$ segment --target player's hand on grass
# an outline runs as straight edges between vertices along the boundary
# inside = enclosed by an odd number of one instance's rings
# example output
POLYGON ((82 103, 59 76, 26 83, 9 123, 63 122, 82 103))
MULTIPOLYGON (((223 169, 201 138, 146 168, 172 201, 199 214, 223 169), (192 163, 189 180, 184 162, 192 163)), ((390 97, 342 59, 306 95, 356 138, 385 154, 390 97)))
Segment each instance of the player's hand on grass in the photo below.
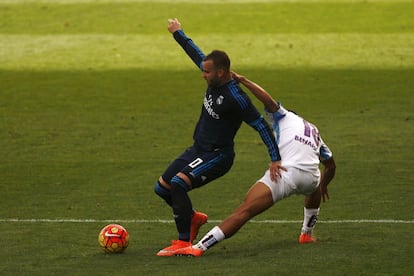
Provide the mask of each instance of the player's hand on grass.
POLYGON ((170 33, 174 33, 176 31, 181 29, 181 23, 177 20, 179 19, 176 18, 172 19, 168 19, 168 29, 170 33))

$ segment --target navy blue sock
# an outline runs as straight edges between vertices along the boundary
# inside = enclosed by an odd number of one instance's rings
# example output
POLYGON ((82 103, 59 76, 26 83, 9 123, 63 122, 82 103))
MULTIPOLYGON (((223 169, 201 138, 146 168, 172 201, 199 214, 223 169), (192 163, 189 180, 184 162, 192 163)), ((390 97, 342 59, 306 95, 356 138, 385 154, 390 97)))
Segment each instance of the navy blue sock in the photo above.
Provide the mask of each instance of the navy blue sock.
POLYGON ((191 225, 191 220, 193 212, 192 205, 191 201, 187 193, 189 189, 186 183, 179 177, 175 176, 171 182, 171 195, 173 212, 176 225, 179 235, 178 239, 185 241, 189 241, 190 237, 191 225))

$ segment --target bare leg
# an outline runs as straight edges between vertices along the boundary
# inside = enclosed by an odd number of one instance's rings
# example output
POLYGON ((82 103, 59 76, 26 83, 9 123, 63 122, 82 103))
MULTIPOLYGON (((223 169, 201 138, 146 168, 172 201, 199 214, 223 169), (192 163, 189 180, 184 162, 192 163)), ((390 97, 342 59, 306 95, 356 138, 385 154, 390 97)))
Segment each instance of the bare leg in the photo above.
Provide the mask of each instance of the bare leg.
POLYGON ((260 182, 254 184, 247 193, 243 202, 233 213, 217 226, 210 230, 197 244, 193 246, 194 249, 200 251, 200 250, 205 251, 221 241, 234 235, 247 221, 269 208, 274 204, 271 192, 269 188, 264 184, 260 182))
POLYGON ((251 187, 246 196, 243 203, 228 217, 222 222, 220 223, 219 227, 225 235, 225 238, 229 238, 237 232, 247 221, 271 207, 273 204, 273 200, 272 195, 270 190, 267 186, 262 183, 258 182, 251 187))
POLYGON ((320 207, 321 199, 321 192, 319 186, 318 189, 310 195, 305 197, 304 204, 305 208, 312 209, 316 209, 320 207))

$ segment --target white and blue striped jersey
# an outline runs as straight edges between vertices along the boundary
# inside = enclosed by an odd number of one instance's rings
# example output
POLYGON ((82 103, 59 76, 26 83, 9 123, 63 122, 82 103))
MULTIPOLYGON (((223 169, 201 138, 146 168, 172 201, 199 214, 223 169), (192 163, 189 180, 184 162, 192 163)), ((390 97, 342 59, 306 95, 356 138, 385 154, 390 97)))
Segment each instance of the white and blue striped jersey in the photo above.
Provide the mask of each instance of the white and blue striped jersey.
POLYGON ((320 161, 327 160, 332 157, 332 152, 323 141, 320 135, 318 128, 313 124, 307 121, 294 113, 287 110, 280 104, 280 108, 275 113, 270 113, 265 110, 267 116, 272 125, 275 136, 278 144, 279 150, 282 160, 282 165, 288 168, 293 167, 304 171, 313 172, 318 171, 320 161))

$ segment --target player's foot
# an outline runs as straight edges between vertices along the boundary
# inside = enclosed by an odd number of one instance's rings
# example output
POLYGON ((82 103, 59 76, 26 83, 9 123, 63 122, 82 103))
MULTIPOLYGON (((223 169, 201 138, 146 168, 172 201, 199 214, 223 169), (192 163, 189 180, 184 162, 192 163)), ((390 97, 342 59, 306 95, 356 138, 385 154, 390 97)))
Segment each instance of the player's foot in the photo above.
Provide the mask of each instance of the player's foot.
POLYGON ((165 248, 161 250, 157 253, 157 256, 174 256, 177 254, 175 254, 178 249, 181 249, 187 247, 191 247, 192 243, 190 242, 178 240, 173 240, 172 243, 172 245, 165 248))
POLYGON ((312 235, 305 233, 301 233, 300 237, 299 238, 299 243, 304 244, 308 243, 312 243, 316 241, 315 240, 312 236, 312 235))
POLYGON ((190 239, 190 243, 192 243, 196 238, 198 234, 200 227, 207 222, 208 217, 206 214, 199 212, 194 212, 194 214, 192 218, 191 224, 190 239))
POLYGON ((189 246, 187 247, 178 249, 175 253, 175 256, 190 256, 199 257, 203 255, 204 251, 201 249, 195 246, 189 246))

